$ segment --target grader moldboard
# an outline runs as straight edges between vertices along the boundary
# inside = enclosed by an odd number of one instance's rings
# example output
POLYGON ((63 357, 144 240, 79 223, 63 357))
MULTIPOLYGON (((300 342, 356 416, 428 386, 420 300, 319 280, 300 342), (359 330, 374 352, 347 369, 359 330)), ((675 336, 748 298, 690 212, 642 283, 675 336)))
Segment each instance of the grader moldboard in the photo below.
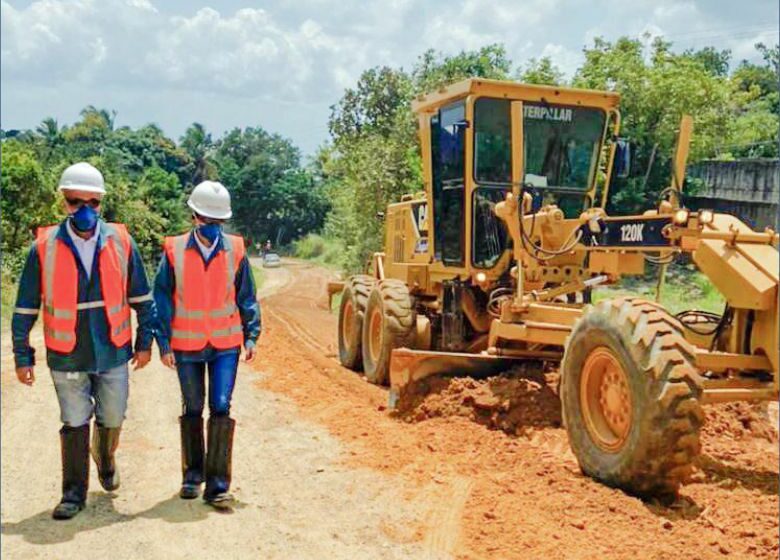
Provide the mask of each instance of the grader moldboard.
POLYGON ((770 229, 757 233, 734 216, 706 211, 690 212, 680 203, 693 119, 683 116, 674 154, 671 185, 663 192, 656 208, 634 216, 611 217, 604 212, 612 173, 625 175, 631 156, 618 136, 621 120, 617 93, 469 79, 416 99, 412 106, 418 116, 426 190, 387 207, 385 250, 374 255, 367 273, 328 286, 330 294, 341 292, 338 341, 340 362, 378 385, 389 382, 391 408, 432 375, 485 375, 507 369, 514 361, 560 363, 562 414, 572 450, 584 472, 606 484, 642 496, 674 494, 690 472, 700 448, 699 433, 704 420, 702 404, 778 398, 778 235, 770 229), (667 264, 684 252, 726 299, 722 315, 693 310, 673 315, 657 302, 628 296, 589 304, 593 287, 617 283, 622 276, 643 274, 647 262, 659 268, 659 292, 667 264))

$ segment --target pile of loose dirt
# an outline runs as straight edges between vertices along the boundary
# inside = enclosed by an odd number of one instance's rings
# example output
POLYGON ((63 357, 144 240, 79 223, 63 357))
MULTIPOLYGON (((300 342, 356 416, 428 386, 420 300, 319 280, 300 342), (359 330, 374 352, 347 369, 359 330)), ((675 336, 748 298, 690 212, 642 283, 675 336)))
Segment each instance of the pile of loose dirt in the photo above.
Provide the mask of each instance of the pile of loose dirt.
POLYGON ((409 398, 400 407, 399 416, 410 422, 419 422, 430 418, 459 416, 468 418, 480 424, 512 434, 523 435, 536 428, 560 427, 562 422, 560 402, 553 388, 558 376, 516 368, 504 374, 483 379, 464 377, 447 378, 439 377, 426 380, 425 387, 409 398))
POLYGON ((773 425, 769 417, 767 403, 734 402, 705 407, 706 420, 703 429, 704 433, 711 436, 723 436, 737 440, 752 438, 760 438, 772 442, 778 442, 778 427, 773 425))

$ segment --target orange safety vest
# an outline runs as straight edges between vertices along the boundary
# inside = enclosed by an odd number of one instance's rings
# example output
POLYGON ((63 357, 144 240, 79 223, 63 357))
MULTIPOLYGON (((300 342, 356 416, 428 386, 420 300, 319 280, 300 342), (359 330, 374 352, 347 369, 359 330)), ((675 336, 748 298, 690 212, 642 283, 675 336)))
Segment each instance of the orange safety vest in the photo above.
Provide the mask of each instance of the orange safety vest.
POLYGON ((235 276, 245 254, 244 240, 239 236, 223 234, 223 250, 216 254, 206 267, 198 246, 187 248, 191 233, 165 238, 165 252, 174 270, 175 281, 171 344, 172 350, 185 351, 200 351, 208 344, 217 349, 232 348, 243 344, 243 328, 236 301, 235 276))
POLYGON ((44 314, 44 332, 46 348, 63 353, 72 352, 76 345, 76 334, 77 314, 79 310, 105 307, 112 345, 120 348, 131 341, 131 315, 127 295, 128 266, 131 248, 130 237, 125 226, 121 224, 102 224, 107 229, 106 241, 97 256, 103 300, 88 302, 78 302, 78 271, 75 254, 65 242, 57 237, 60 225, 39 228, 36 243, 42 274, 42 294, 44 314))

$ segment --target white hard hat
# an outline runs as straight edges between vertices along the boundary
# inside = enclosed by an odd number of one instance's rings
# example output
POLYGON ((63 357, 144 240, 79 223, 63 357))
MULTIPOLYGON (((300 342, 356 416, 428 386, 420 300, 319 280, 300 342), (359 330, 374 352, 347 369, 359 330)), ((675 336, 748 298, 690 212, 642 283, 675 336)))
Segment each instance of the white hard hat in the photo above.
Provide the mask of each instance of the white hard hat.
POLYGON ((80 162, 70 166, 64 170, 59 181, 58 190, 78 190, 102 194, 106 193, 103 176, 99 170, 90 164, 85 162, 80 162))
POLYGON ((210 218, 224 220, 231 218, 232 214, 229 192, 221 183, 207 180, 200 183, 193 190, 189 198, 187 203, 190 208, 199 215, 210 218))

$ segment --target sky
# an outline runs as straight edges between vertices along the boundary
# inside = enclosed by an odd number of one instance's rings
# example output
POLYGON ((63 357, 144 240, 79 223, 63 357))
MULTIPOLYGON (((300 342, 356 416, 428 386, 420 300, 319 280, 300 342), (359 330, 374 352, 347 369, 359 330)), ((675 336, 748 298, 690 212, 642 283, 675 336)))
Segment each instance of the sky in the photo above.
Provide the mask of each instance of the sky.
POLYGON ((569 77, 582 61, 582 49, 600 35, 610 41, 620 36, 663 35, 678 49, 708 46, 732 50, 733 65, 744 59, 760 61, 752 45, 759 41, 772 45, 778 42, 778 0, 277 0, 258 2, 231 0, 186 1, 182 0, 0 0, 0 128, 34 128, 44 117, 54 117, 62 124, 76 122, 80 110, 88 105, 117 110, 116 126, 140 126, 153 122, 177 140, 190 123, 201 122, 215 137, 234 127, 259 126, 289 138, 309 156, 328 138, 327 123, 330 108, 364 70, 380 64, 411 69, 421 53, 430 48, 449 54, 497 42, 503 43, 516 67, 533 57, 549 56, 569 77))

